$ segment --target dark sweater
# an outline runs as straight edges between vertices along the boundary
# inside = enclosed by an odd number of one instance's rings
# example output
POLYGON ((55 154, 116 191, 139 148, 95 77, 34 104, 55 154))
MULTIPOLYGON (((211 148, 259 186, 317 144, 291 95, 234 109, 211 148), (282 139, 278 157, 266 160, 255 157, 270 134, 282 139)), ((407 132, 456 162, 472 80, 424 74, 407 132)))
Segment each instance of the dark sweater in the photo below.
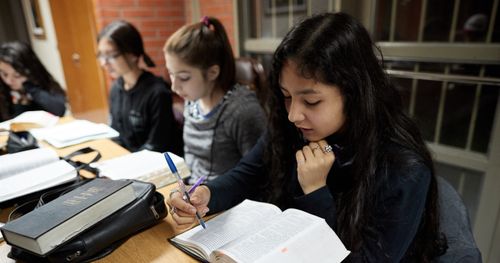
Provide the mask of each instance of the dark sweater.
MULTIPOLYGON (((416 162, 410 166, 393 165, 393 167, 388 167, 386 179, 383 184, 378 184, 376 200, 375 217, 371 226, 366 227, 375 230, 374 234, 363 233, 364 241, 360 250, 351 252, 349 259, 356 262, 398 262, 404 260, 405 253, 417 233, 422 217, 431 176, 430 170, 421 163, 416 162)), ((246 198, 262 200, 262 193, 258 191, 258 186, 267 181, 270 175, 266 174, 262 158, 266 142, 266 138, 261 138, 256 145, 241 161, 237 166, 226 174, 206 183, 211 192, 209 207, 211 212, 216 212, 230 208, 246 198)), ((285 190, 287 197, 286 204, 282 209, 293 207, 324 218, 331 228, 337 232, 337 216, 336 199, 339 194, 349 189, 350 175, 350 164, 341 165, 335 162, 327 177, 327 185, 305 196, 298 182, 296 170, 296 163, 291 175, 291 179, 285 190)), ((392 146, 387 151, 406 152, 402 147, 392 146)))
POLYGON ((28 111, 44 110, 58 116, 63 116, 66 110, 66 96, 62 93, 52 93, 37 86, 28 81, 23 83, 23 87, 26 92, 31 98, 30 103, 26 105, 16 104, 11 104, 11 119, 22 113, 28 111))
POLYGON ((172 100, 171 93, 165 81, 149 72, 144 71, 139 78, 133 88, 128 91, 124 89, 124 82, 123 78, 117 79, 112 85, 110 97, 110 107, 111 127, 117 130, 121 135, 115 140, 121 145, 131 151, 137 151, 145 149, 161 152, 168 151, 173 152, 182 156, 182 133, 174 118, 172 107, 172 100))

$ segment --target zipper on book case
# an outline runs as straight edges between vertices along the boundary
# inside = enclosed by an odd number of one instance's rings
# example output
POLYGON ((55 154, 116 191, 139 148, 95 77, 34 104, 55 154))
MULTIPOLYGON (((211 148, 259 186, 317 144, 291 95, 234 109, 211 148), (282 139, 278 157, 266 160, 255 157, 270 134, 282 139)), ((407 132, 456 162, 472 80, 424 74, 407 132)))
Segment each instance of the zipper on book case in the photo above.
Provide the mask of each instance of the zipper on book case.
POLYGON ((80 256, 81 255, 81 251, 79 250, 77 251, 73 254, 72 255, 68 255, 66 258, 66 261, 70 262, 71 261, 80 256))
POLYGON ((151 204, 150 208, 154 215, 155 219, 159 219, 160 216, 157 212, 154 206, 152 205, 151 204))

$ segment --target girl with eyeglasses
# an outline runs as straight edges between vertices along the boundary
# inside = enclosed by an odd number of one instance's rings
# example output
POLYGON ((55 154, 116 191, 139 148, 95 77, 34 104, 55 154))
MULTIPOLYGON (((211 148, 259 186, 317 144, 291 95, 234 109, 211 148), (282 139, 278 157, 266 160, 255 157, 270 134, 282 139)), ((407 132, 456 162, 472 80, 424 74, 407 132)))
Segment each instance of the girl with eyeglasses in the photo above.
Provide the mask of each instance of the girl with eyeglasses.
POLYGON ((26 111, 43 110, 58 116, 63 116, 66 110, 66 99, 65 92, 58 83, 46 69, 28 44, 21 42, 9 42, 0 45, 0 121, 2 121, 13 118, 26 111))
POLYGON ((119 144, 131 151, 137 151, 145 149, 160 152, 169 151, 178 154, 182 154, 182 132, 175 119, 172 107, 172 95, 168 85, 163 79, 142 68, 140 64, 141 58, 148 67, 155 67, 154 63, 145 52, 141 35, 133 25, 125 21, 120 20, 113 22, 102 29, 98 36, 98 53, 97 57, 101 65, 114 80, 111 88, 110 99, 110 125, 119 132, 120 136, 116 140, 119 144))

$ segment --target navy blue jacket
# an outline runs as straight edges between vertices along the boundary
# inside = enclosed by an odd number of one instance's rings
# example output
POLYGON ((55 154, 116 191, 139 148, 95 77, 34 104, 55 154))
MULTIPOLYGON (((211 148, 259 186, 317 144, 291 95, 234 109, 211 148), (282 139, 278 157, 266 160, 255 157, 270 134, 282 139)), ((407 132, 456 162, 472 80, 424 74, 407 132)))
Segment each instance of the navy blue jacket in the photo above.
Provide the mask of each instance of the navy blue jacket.
POLYGON ((52 93, 37 86, 28 81, 23 83, 23 87, 26 92, 31 98, 31 102, 28 105, 14 104, 11 103, 11 119, 22 113, 28 111, 43 110, 51 113, 58 116, 63 116, 66 110, 66 98, 64 93, 52 93))
MULTIPOLYGON (((376 205, 374 219, 370 228, 375 230, 375 234, 363 233, 364 241, 360 250, 351 252, 349 259, 356 262, 394 262, 405 261, 405 254, 419 229, 431 178, 431 172, 422 162, 415 162, 410 165, 394 165, 376 173, 384 172, 386 180, 377 184, 376 195, 376 205)), ((263 155, 266 142, 266 138, 261 138, 251 152, 244 156, 238 165, 227 173, 206 184, 211 192, 211 199, 209 203, 210 212, 218 212, 232 207, 246 198, 257 200, 264 199, 259 187, 271 176, 266 171, 263 161, 263 155)), ((324 218, 330 227, 337 232, 337 212, 336 203, 338 195, 349 189, 350 175, 350 164, 340 166, 336 161, 329 173, 326 186, 306 195, 305 196, 298 182, 295 162, 295 166, 292 173, 290 182, 285 191, 287 196, 286 205, 281 209, 296 208, 324 218)), ((387 147, 389 151, 394 151, 409 154, 401 146, 392 145, 387 147)))

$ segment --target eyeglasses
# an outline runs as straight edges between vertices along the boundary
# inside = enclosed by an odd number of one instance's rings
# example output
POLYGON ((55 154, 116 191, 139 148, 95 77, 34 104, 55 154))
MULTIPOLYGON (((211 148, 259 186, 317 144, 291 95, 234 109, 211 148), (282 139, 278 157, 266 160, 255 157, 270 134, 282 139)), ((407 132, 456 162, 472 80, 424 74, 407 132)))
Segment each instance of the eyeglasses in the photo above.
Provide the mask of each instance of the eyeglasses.
POLYGON ((118 53, 110 54, 99 54, 98 53, 97 58, 101 64, 114 63, 115 63, 116 59, 117 58, 122 55, 121 54, 120 52, 116 52, 118 53))

